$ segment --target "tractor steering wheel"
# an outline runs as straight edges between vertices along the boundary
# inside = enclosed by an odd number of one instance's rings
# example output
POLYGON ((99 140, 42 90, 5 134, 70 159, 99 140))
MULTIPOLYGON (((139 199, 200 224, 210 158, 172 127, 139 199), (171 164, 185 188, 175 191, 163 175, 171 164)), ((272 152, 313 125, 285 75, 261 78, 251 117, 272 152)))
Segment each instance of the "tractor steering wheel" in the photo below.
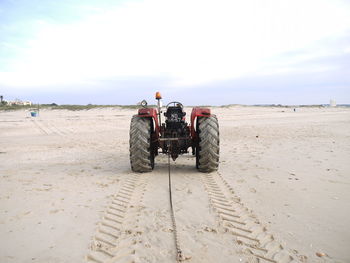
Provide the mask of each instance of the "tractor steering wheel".
POLYGON ((183 109, 183 104, 179 102, 175 101, 174 101, 172 102, 171 102, 166 105, 166 109, 169 109, 167 108, 171 105, 169 104, 174 104, 174 106, 178 106, 182 108, 180 109, 183 109))

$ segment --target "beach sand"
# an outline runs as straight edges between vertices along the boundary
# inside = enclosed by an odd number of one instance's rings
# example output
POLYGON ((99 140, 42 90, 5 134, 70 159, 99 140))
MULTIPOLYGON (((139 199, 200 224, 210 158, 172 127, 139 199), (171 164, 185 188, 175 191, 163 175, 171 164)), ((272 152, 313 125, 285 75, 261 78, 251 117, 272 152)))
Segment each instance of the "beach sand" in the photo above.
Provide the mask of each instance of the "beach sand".
MULTIPOLYGON (((212 112, 218 116, 220 127, 220 166, 218 171, 210 174, 199 173, 195 168, 195 160, 191 154, 180 156, 175 162, 171 162, 174 207, 180 247, 187 262, 259 262, 271 262, 263 259, 272 259, 278 262, 350 262, 350 109, 307 107, 298 109, 278 107, 253 107, 233 106, 229 107, 213 107, 212 112)), ((170 215, 167 166, 167 156, 157 156, 154 172, 141 174, 131 172, 129 161, 129 126, 131 117, 137 111, 118 107, 78 111, 56 110, 42 110, 37 118, 31 117, 28 111, 0 111, 0 262, 91 262, 95 259, 105 262, 176 262, 173 227, 170 215)))

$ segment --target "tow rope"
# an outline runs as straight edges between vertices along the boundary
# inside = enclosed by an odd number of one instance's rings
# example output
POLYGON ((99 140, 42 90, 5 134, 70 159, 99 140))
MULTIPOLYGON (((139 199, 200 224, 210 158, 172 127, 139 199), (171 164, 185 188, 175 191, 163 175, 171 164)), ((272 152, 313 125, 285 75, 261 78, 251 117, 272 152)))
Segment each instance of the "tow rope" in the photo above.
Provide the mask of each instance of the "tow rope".
POLYGON ((169 194, 170 206, 170 210, 173 227, 174 238, 176 251, 176 261, 178 262, 182 262, 183 260, 183 256, 182 251, 179 244, 178 234, 177 232, 175 216, 173 207, 172 194, 171 178, 170 159, 170 153, 168 153, 168 169, 169 187, 169 194))

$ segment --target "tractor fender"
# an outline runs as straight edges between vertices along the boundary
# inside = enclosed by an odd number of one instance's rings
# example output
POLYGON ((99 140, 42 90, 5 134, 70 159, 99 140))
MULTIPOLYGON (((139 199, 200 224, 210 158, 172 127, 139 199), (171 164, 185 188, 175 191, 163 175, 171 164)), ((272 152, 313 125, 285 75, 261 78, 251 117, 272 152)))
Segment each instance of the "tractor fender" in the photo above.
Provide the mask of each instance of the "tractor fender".
POLYGON ((157 116, 158 115, 157 110, 156 108, 142 108, 138 110, 138 114, 136 116, 143 118, 152 118, 154 122, 154 127, 157 139, 159 137, 160 129, 160 128, 157 116))
POLYGON ((193 140, 196 140, 197 138, 197 134, 195 128, 195 122, 197 117, 210 117, 212 116, 211 111, 209 108, 194 107, 192 110, 191 115, 191 128, 190 126, 191 136, 193 140))

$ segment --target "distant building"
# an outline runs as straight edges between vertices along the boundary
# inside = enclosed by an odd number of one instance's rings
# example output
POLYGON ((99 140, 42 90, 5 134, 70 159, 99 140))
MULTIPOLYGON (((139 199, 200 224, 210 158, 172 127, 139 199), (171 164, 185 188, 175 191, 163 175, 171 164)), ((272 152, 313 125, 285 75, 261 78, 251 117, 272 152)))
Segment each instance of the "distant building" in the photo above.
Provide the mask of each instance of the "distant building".
POLYGON ((337 105, 335 100, 333 99, 331 99, 329 104, 331 108, 332 107, 336 107, 337 105))
POLYGON ((28 101, 24 101, 17 99, 13 100, 15 101, 7 101, 7 104, 10 105, 27 105, 31 106, 32 104, 32 102, 28 101))

